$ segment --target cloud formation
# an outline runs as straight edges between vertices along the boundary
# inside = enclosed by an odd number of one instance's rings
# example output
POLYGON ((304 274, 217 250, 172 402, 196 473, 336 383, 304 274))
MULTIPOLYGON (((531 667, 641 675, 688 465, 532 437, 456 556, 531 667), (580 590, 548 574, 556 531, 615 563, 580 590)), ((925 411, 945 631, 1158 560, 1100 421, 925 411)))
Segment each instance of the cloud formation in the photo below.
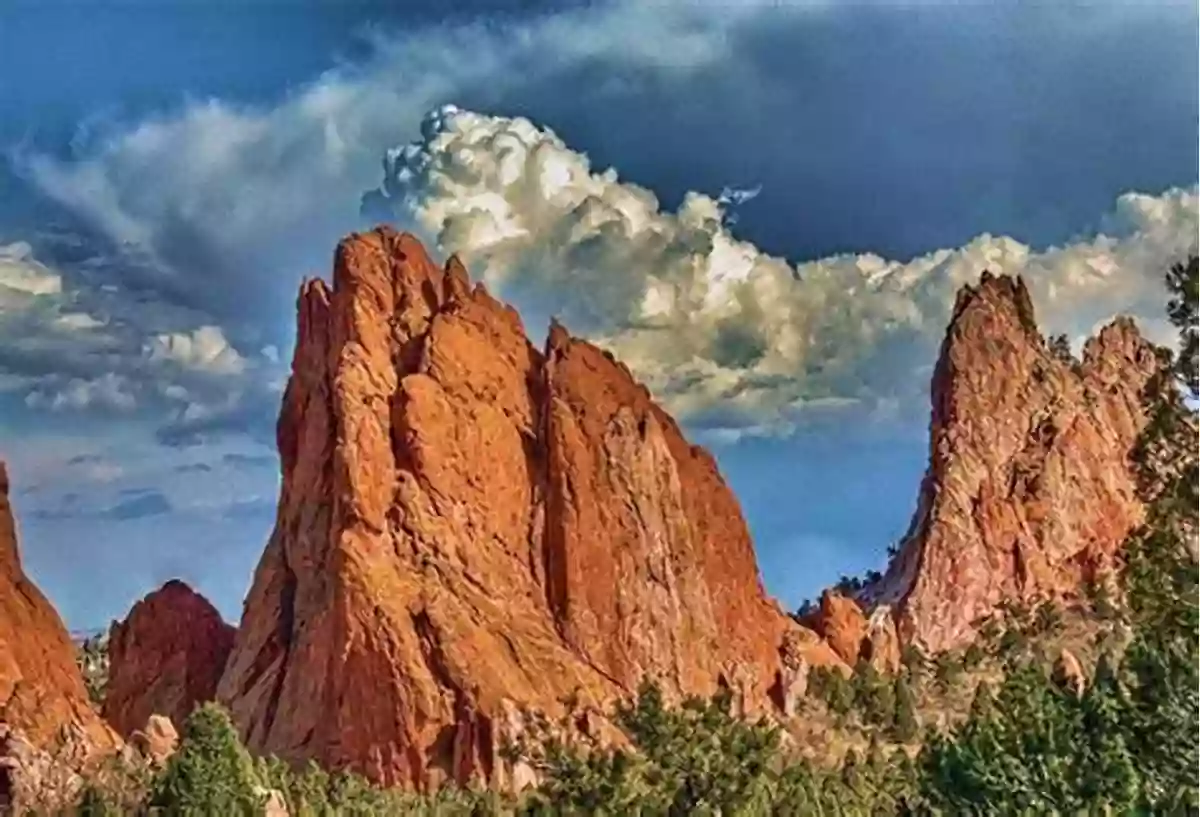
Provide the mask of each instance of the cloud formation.
POLYGON ((107 510, 104 515, 109 518, 120 521, 142 518, 170 513, 174 508, 163 493, 150 490, 123 500, 107 510))
MULTIPOLYGON (((269 439, 290 340, 295 285, 303 272, 324 272, 335 239, 360 226, 359 195, 376 184, 384 149, 421 132, 418 142, 387 153, 388 182, 367 208, 437 236, 446 250, 461 250, 537 324, 552 312, 623 357, 689 424, 717 436, 783 432, 822 412, 850 405, 886 412, 923 405, 930 361, 955 289, 984 267, 1030 274, 1048 327, 1078 337, 1117 311, 1158 316, 1157 266, 1189 239, 1196 220, 1195 190, 1121 199, 1102 233, 1050 251, 985 234, 960 247, 900 262, 864 253, 793 264, 735 236, 736 209, 759 194, 761 187, 729 186, 714 195, 690 193, 669 213, 649 190, 591 169, 585 156, 532 123, 435 107, 453 98, 485 111, 493 104, 523 109, 568 78, 587 81, 599 97, 678 100, 720 94, 723 102, 703 117, 674 106, 671 122, 689 123, 687 132, 642 129, 636 136, 711 147, 738 169, 715 183, 755 181, 753 144, 726 120, 748 117, 767 131, 783 123, 804 142, 783 141, 803 178, 832 142, 869 130, 859 118, 805 124, 805 107, 785 124, 764 113, 796 102, 767 82, 783 49, 770 36, 800 32, 828 3, 643 3, 621 0, 534 17, 440 25, 378 35, 364 61, 339 66, 266 108, 206 99, 131 124, 94 128, 75 142, 73 158, 21 151, 16 163, 43 192, 108 239, 122 269, 119 292, 88 288, 85 308, 29 311, 8 336, 37 338, 32 347, 0 348, 0 388, 20 390, 37 410, 165 413, 158 440, 187 446, 232 427, 269 439), (150 303, 130 314, 133 291, 150 303), (760 87, 748 108, 732 103, 760 87)), ((62 270, 0 270, 0 298, 48 303, 76 289, 62 270)), ((1110 42, 1096 34, 1154 14, 1114 7, 1090 11, 1085 26, 1051 14, 1048 28, 1072 32, 1074 45, 1110 42)), ((948 111, 975 75, 961 86, 928 85, 929 97, 948 111)), ((920 124, 909 147, 919 164, 940 144, 920 124)), ((1038 52, 1023 27, 1010 35, 1017 53, 1038 52)), ((979 170, 979 177, 1011 177, 1002 163, 979 170)), ((833 70, 828 53, 812 53, 818 70, 833 70)), ((825 175, 871 177, 835 164, 825 175)), ((779 187, 769 177, 758 210, 779 187)))
POLYGON ((143 419, 160 426, 160 434, 176 442, 195 441, 225 426, 245 430, 259 422, 257 414, 272 414, 285 376, 275 348, 267 347, 257 354, 243 355, 208 314, 166 302, 154 292, 130 288, 123 262, 91 253, 60 268, 41 262, 27 242, 0 246, 0 394, 31 411, 67 416, 74 414, 143 419))
POLYGON ((148 359, 152 362, 170 361, 186 369, 220 375, 238 375, 245 371, 248 362, 230 344, 221 328, 213 325, 206 325, 189 332, 158 334, 149 341, 145 348, 148 359))
POLYGON ((95 128, 80 136, 70 160, 24 149, 14 153, 16 165, 47 196, 65 206, 114 243, 143 258, 148 281, 168 300, 200 307, 220 317, 240 315, 281 293, 272 284, 275 270, 295 280, 315 259, 328 259, 333 240, 358 225, 358 196, 377 181, 379 156, 384 148, 414 131, 427 109, 465 93, 495 95, 592 64, 672 78, 718 64, 730 56, 729 30, 766 3, 750 0, 719 9, 685 1, 646 4, 632 0, 618 0, 531 18, 428 26, 372 37, 372 54, 362 63, 333 68, 274 107, 260 110, 212 99, 123 127, 95 128))
POLYGON ((686 421, 719 434, 787 432, 816 409, 849 404, 879 409, 926 393, 933 350, 942 334, 957 290, 985 270, 1026 276, 1045 328, 1080 340, 1118 312, 1134 314, 1162 341, 1163 275, 1169 264, 1196 248, 1198 225, 1197 189, 1174 189, 1157 196, 1131 193, 1121 197, 1098 235, 1040 251, 1007 237, 981 235, 960 248, 939 250, 904 262, 867 254, 837 256, 794 265, 732 235, 724 207, 738 197, 688 193, 676 212, 665 210, 651 191, 620 179, 614 169, 598 170, 551 131, 524 119, 489 116, 444 105, 425 118, 420 141, 387 151, 384 184, 364 197, 364 207, 388 206, 399 223, 415 223, 447 252, 459 253, 488 284, 509 298, 563 318, 570 327, 610 348, 686 421))

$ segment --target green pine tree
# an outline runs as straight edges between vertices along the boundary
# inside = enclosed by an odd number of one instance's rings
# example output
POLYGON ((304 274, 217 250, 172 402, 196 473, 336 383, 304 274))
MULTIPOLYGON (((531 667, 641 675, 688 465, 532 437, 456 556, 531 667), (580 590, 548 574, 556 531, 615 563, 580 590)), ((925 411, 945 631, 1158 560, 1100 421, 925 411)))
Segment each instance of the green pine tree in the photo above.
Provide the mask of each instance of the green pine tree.
POLYGON ((920 729, 917 717, 915 696, 912 691, 908 677, 902 673, 895 677, 893 684, 895 707, 895 715, 892 733, 896 740, 903 742, 910 742, 918 736, 920 729))
POLYGON ((225 710, 215 703, 207 703, 193 711, 186 723, 180 746, 153 787, 150 804, 171 817, 209 817, 217 814, 232 817, 252 817, 262 809, 262 798, 257 792, 258 781, 255 775, 252 760, 240 742, 236 731, 225 710))

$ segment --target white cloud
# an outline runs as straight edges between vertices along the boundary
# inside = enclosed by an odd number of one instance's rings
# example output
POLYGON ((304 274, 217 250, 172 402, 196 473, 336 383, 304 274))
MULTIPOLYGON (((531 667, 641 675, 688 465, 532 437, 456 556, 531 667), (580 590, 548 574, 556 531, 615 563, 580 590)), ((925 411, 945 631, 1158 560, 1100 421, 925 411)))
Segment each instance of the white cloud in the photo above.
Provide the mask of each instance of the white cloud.
POLYGON ((726 186, 722 190, 717 199, 718 204, 728 207, 732 206, 734 207, 752 200, 760 195, 762 188, 761 183, 751 188, 742 188, 726 186))
POLYGON ((19 242, 7 245, 0 245, 0 314, 11 307, 12 301, 19 298, 23 300, 30 296, 58 295, 62 290, 62 281, 61 277, 32 258, 32 250, 29 244, 24 242, 19 242))
POLYGON ((186 295, 187 302, 226 311, 261 301, 255 287, 269 287, 273 275, 246 276, 247 269, 300 273, 289 266, 327 260, 332 243, 357 225, 361 191, 376 184, 382 150, 413 133, 427 109, 467 94, 500 94, 510 87, 526 87, 592 63, 641 72, 638 76, 680 76, 716 65, 730 57, 732 28, 761 8, 778 4, 753 0, 717 6, 701 2, 620 0, 531 18, 419 27, 373 38, 374 54, 361 64, 332 69, 270 109, 243 106, 210 99, 121 128, 93 128, 70 161, 26 151, 15 158, 45 194, 72 209, 116 243, 143 255, 158 272, 160 287, 186 295))
POLYGON ((895 408, 887 402, 926 394, 932 351, 942 334, 957 289, 986 270, 1027 276, 1044 329, 1080 337, 1118 312, 1134 313, 1164 341, 1162 277, 1169 264, 1197 246, 1198 212, 1196 189, 1121 196, 1106 223, 1108 233, 1039 252, 1011 238, 982 235, 960 248, 941 250, 902 263, 872 255, 844 255, 793 265, 733 236, 719 200, 689 192, 677 212, 665 212, 650 191, 619 179, 614 169, 598 171, 554 134, 523 119, 493 117, 444 106, 427 117, 420 142, 387 152, 383 190, 400 221, 415 221, 449 252, 461 253, 475 273, 507 296, 536 302, 613 350, 683 417, 728 434, 775 432, 832 403, 867 402, 877 412, 895 408))
POLYGON ((231 346, 220 327, 208 325, 200 327, 189 333, 158 334, 148 342, 145 348, 148 358, 153 362, 169 361, 185 368, 220 375, 236 375, 244 372, 248 362, 231 346))
POLYGON ((108 416, 145 416, 173 427, 180 423, 218 425, 224 417, 234 424, 247 420, 246 405, 259 410, 274 401, 282 371, 277 354, 248 358, 238 352, 221 326, 199 321, 204 315, 131 292, 92 275, 71 275, 40 262, 26 243, 0 248, 0 394, 18 397, 28 409, 39 412, 100 414, 108 416))
POLYGON ((129 379, 110 372, 91 379, 73 378, 57 389, 49 391, 40 385, 27 395, 25 402, 30 408, 46 408, 53 411, 97 409, 120 412, 131 412, 138 406, 129 379))
MULTIPOLYGON (((1152 317, 1161 313, 1160 269, 1181 247, 1195 243, 1196 192, 1121 198, 1103 235, 1044 252, 1004 237, 982 236, 964 246, 901 262, 868 255, 841 256, 795 265, 735 238, 729 208, 750 200, 758 189, 726 188, 716 197, 691 193, 675 213, 663 212, 651 191, 620 181, 615 172, 593 173, 586 159, 550 134, 524 121, 447 112, 427 122, 420 144, 388 155, 399 216, 439 235, 445 249, 464 251, 488 280, 535 318, 557 311, 579 332, 610 346, 676 410, 697 425, 728 436, 782 431, 798 420, 866 402, 877 413, 904 411, 914 397, 923 405, 931 359, 956 288, 986 267, 1029 274, 1047 327, 1078 337, 1118 310, 1152 317)), ((210 383, 158 381, 154 393, 169 400, 186 429, 241 412, 227 401, 252 379, 267 391, 278 387, 283 333, 246 333, 267 314, 283 325, 299 274, 324 267, 336 238, 362 224, 357 216, 361 191, 378 183, 378 160, 386 148, 418 131, 423 111, 461 97, 500 99, 513 88, 536 89, 581 66, 601 64, 613 83, 670 78, 737 74, 745 65, 734 30, 776 3, 647 3, 625 0, 513 22, 422 27, 376 40, 373 55, 360 65, 338 67, 268 109, 204 100, 126 127, 95 132, 71 161, 27 154, 20 160, 44 192, 150 263, 149 282, 170 302, 200 305, 204 314, 164 326, 146 321, 121 348, 210 383)), ((57 325, 106 338, 115 331, 107 313, 87 313, 103 327, 61 310, 57 325)), ((830 4, 797 2, 787 13, 830 4)))
POLYGON ((65 312, 57 317, 54 321, 55 325, 69 331, 78 331, 92 329, 101 327, 105 325, 105 321, 98 319, 90 314, 74 312, 65 312))

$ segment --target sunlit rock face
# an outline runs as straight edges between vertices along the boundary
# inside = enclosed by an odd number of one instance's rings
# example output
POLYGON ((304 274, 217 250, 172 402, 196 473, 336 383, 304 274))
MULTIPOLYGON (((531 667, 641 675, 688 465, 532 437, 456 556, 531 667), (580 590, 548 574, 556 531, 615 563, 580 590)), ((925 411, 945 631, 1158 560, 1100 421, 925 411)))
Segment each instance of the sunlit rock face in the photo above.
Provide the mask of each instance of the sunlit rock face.
POLYGON ((75 647, 58 613, 22 571, 13 512, 9 497, 9 481, 6 467, 0 461, 0 810, 39 806, 49 789, 58 789, 65 803, 79 782, 74 772, 94 758, 118 748, 120 741, 92 708, 75 656, 75 647))
POLYGON ((669 694, 710 694, 724 684, 748 712, 775 706, 797 679, 781 677, 784 642, 808 664, 841 663, 827 645, 786 616, 764 594, 746 525, 710 454, 692 445, 624 366, 556 324, 542 350, 530 345, 518 315, 474 284, 455 258, 438 267, 413 237, 384 228, 344 240, 336 252, 333 285, 311 280, 301 288, 296 351, 277 431, 283 474, 277 525, 257 570, 219 693, 252 749, 296 760, 312 758, 332 768, 351 767, 381 783, 430 786, 448 778, 510 784, 522 771, 506 768, 497 753, 524 706, 558 715, 568 697, 594 713, 653 675, 669 694))
POLYGON ((1129 319, 1114 320, 1086 344, 1079 361, 1054 353, 1038 331, 1029 295, 1021 279, 985 274, 978 284, 961 290, 933 378, 930 462, 909 533, 883 579, 861 596, 866 603, 890 603, 902 641, 936 651, 960 645, 973 636, 977 622, 1004 602, 1071 596, 1112 567, 1114 554, 1143 515, 1128 457, 1146 420, 1140 394, 1157 366, 1154 350, 1129 319))

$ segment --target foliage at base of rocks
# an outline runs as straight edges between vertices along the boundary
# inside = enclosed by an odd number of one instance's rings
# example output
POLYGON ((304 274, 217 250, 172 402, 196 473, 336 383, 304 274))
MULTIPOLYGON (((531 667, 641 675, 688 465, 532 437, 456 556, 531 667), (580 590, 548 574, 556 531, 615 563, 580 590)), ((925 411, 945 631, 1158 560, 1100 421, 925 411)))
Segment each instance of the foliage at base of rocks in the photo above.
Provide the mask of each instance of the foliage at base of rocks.
POLYGON ((98 709, 103 702, 106 691, 109 671, 108 637, 106 633, 83 639, 77 646, 76 655, 76 662, 83 677, 90 701, 98 709))

